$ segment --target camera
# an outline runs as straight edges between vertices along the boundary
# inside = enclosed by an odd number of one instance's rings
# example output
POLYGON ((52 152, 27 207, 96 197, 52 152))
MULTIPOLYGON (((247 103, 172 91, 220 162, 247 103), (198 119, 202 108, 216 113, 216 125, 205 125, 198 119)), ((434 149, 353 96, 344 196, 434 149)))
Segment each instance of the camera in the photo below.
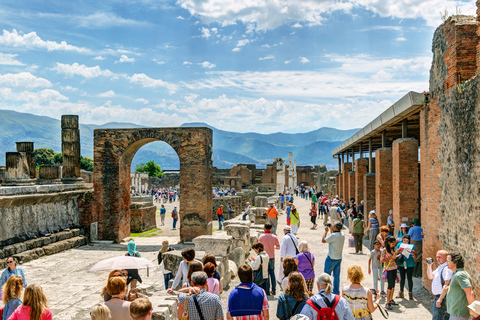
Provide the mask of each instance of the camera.
POLYGON ((433 263, 433 259, 431 258, 427 258, 426 261, 426 263, 430 264, 433 263))
POLYGON ((326 223, 325 226, 330 227, 331 227, 331 223, 326 223))

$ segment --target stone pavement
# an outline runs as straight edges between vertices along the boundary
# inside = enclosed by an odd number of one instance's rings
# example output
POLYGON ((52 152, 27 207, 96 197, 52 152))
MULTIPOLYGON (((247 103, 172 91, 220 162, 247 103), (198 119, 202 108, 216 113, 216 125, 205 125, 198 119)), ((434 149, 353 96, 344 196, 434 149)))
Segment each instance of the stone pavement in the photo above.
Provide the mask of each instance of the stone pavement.
MULTIPOLYGON (((124 255, 126 251, 126 243, 116 244, 103 242, 92 245, 88 245, 50 256, 46 256, 22 265, 25 272, 28 283, 36 283, 42 286, 48 298, 48 304, 54 315, 54 319, 62 320, 87 319, 91 308, 95 304, 102 301, 100 294, 102 289, 106 284, 108 271, 103 271, 90 273, 86 271, 97 261, 120 255, 124 255)), ((298 235, 300 240, 307 240, 316 259, 315 264, 315 271, 317 275, 322 272, 325 258, 328 251, 328 245, 320 243, 324 230, 319 226, 317 230, 310 229, 312 225, 308 215, 310 202, 296 197, 295 202, 301 218, 301 224, 298 235)), ((413 317, 431 318, 431 307, 433 300, 429 294, 421 287, 419 279, 414 280, 414 291, 415 301, 400 299, 396 300, 400 305, 390 312, 390 319, 402 319, 413 317)), ((148 238, 140 237, 135 238, 137 246, 143 257, 151 260, 156 264, 157 253, 163 240, 168 239, 172 245, 179 241, 179 230, 172 230, 172 219, 169 212, 178 202, 174 204, 167 204, 166 227, 161 227, 162 233, 158 236, 148 238)), ((362 284, 372 288, 372 279, 367 273, 368 256, 366 246, 363 255, 356 255, 353 248, 348 248, 346 240, 344 251, 344 258, 342 262, 341 283, 341 288, 348 284, 346 277, 346 270, 348 266, 356 264, 361 265, 366 277, 362 284)), ((145 270, 140 270, 140 274, 143 279, 142 287, 148 288, 150 292, 164 293, 163 276, 160 268, 153 268, 148 278, 145 270)), ((228 298, 228 292, 236 285, 240 283, 236 277, 220 297, 225 310, 228 298)), ((277 286, 277 297, 270 296, 270 317, 275 318, 276 306, 276 300, 281 292, 277 286)), ((279 218, 279 229, 277 233, 281 243, 282 229, 286 222, 286 218, 283 213, 279 218)), ((276 258, 276 270, 278 270, 280 261, 278 252, 276 258)), ((373 316, 380 320, 381 316, 377 310, 373 316)), ((173 245, 180 250, 186 245, 173 245)), ((218 227, 216 220, 213 227, 218 227)))

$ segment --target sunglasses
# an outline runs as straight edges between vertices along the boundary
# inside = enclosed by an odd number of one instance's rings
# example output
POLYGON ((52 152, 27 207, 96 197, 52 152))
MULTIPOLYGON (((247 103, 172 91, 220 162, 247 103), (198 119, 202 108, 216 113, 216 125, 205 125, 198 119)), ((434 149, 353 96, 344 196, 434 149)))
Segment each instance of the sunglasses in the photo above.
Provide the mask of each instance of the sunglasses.
POLYGON ((7 261, 7 264, 13 263, 15 261, 7 261))

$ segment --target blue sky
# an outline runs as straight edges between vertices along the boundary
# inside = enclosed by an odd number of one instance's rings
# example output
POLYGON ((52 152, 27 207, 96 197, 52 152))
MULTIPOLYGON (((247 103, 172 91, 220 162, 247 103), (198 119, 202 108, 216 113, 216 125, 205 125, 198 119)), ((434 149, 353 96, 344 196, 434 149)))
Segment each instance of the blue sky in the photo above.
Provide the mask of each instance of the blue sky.
POLYGON ((63 114, 79 114, 81 123, 131 122, 147 126, 177 126, 187 122, 205 122, 220 129, 242 132, 306 132, 325 126, 343 129, 362 127, 409 91, 426 92, 431 61, 431 42, 435 28, 442 22, 441 12, 475 14, 475 1, 427 0, 262 0, 187 0, 167 1, 145 0, 91 1, 29 1, 27 6, 20 1, 2 0, 0 11, 0 108, 59 118, 63 114))

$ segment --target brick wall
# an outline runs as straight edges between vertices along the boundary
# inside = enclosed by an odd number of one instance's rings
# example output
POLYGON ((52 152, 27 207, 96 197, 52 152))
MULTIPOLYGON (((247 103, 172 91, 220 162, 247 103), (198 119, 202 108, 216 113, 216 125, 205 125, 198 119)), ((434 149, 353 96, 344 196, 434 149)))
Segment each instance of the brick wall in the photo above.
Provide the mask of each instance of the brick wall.
POLYGON ((382 148, 375 151, 375 155, 376 159, 375 163, 376 167, 375 172, 376 184, 375 197, 377 217, 379 221, 380 225, 386 225, 389 211, 393 206, 392 172, 392 148, 382 148))
POLYGON ((131 216, 131 225, 130 223, 132 233, 139 233, 147 231, 156 228, 156 213, 157 209, 156 206, 149 206, 145 207, 141 206, 140 207, 134 206, 130 208, 131 216))
POLYGON ((345 201, 346 204, 349 200, 349 180, 350 172, 352 168, 352 163, 348 162, 350 163, 344 163, 342 172, 343 180, 342 184, 343 188, 343 198, 345 201))
POLYGON ((375 179, 375 175, 374 173, 364 175, 363 180, 364 178, 364 191, 363 198, 365 202, 364 205, 364 210, 366 216, 370 211, 374 209, 375 205, 375 194, 376 188, 375 179))
POLYGON ((356 174, 355 181, 355 197, 357 204, 357 209, 360 205, 360 201, 365 199, 364 198, 364 177, 368 172, 368 159, 363 158, 355 160, 355 176, 356 174))
MULTIPOLYGON (((348 187, 347 192, 348 190, 348 195, 347 202, 350 198, 355 197, 355 180, 356 182, 355 176, 356 178, 355 173, 354 171, 349 171, 351 172, 347 173, 348 181, 348 187)), ((358 204, 357 207, 358 209, 358 204)))
POLYGON ((338 176, 338 181, 337 194, 338 194, 340 199, 343 199, 343 173, 340 173, 338 176))
POLYGON ((253 170, 248 169, 245 165, 235 165, 230 171, 230 176, 240 176, 241 178, 241 183, 247 185, 251 185, 254 178, 252 171, 253 170))

